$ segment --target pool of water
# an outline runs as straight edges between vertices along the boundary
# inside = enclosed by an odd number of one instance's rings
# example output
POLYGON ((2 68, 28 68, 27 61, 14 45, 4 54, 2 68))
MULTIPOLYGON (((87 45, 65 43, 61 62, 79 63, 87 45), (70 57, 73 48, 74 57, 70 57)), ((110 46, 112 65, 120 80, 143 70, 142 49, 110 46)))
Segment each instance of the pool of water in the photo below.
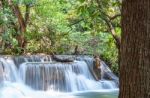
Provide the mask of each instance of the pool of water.
POLYGON ((106 90, 94 90, 80 91, 69 93, 58 92, 50 91, 37 91, 33 90, 30 88, 20 83, 21 84, 17 83, 14 83, 6 82, 0 85, 0 98, 117 98, 118 96, 118 89, 106 90))

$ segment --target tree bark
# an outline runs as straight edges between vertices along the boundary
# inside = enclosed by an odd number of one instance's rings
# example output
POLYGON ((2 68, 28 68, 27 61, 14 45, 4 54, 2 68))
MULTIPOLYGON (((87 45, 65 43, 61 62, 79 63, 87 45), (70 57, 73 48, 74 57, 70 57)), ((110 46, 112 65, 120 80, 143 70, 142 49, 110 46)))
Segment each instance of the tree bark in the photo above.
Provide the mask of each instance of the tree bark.
POLYGON ((30 9, 30 5, 26 5, 26 9, 25 18, 25 25, 27 28, 27 26, 29 19, 30 9))
POLYGON ((8 3, 12 10, 15 16, 17 17, 19 25, 20 30, 20 34, 18 35, 16 39, 18 40, 19 46, 21 48, 25 48, 26 44, 26 40, 24 34, 26 31, 27 24, 29 19, 30 7, 30 5, 26 5, 26 8, 25 19, 24 19, 19 7, 17 4, 13 4, 13 1, 12 0, 8 0, 8 3))
POLYGON ((150 98, 150 0, 123 0, 122 15, 122 34, 121 39, 122 37, 121 44, 121 53, 120 72, 120 89, 119 98, 150 98))

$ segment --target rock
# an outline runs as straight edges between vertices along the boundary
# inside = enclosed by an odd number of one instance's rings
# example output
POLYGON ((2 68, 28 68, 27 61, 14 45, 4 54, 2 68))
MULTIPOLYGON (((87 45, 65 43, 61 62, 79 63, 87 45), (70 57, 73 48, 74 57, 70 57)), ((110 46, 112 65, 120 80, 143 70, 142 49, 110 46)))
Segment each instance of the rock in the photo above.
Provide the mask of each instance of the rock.
POLYGON ((75 60, 71 57, 67 57, 63 56, 52 55, 52 59, 58 62, 73 62, 75 60))
POLYGON ((93 73, 96 80, 100 80, 101 78, 101 67, 100 69, 101 63, 99 62, 101 62, 100 58, 97 56, 94 57, 93 66, 93 73))
POLYGON ((95 78, 97 81, 101 79, 101 69, 98 69, 94 64, 93 69, 93 74, 95 78))
POLYGON ((0 62, 0 83, 3 82, 4 78, 4 67, 2 62, 0 62))

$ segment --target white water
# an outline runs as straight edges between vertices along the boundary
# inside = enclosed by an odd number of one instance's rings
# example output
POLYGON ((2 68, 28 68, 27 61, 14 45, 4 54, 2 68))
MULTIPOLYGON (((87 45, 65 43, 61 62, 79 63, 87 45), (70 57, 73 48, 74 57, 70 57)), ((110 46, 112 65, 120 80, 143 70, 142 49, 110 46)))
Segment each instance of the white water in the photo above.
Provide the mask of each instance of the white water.
MULTIPOLYGON (((37 59, 40 57, 36 57, 31 59, 23 58, 25 63, 20 63, 20 65, 15 65, 14 61, 10 58, 4 59, 5 58, 0 58, 0 60, 2 63, 4 67, 3 78, 4 76, 4 81, 0 83, 0 98, 59 98, 57 97, 64 98, 91 98, 88 96, 86 96, 87 94, 92 95, 96 97, 103 98, 117 98, 117 95, 118 89, 115 82, 113 81, 103 80, 95 81, 90 71, 88 65, 84 62, 86 61, 75 61, 72 63, 53 63, 49 57, 47 57, 43 59, 37 59), (16 66, 20 66, 17 69, 16 66)), ((19 60, 16 64, 18 64, 19 60)))

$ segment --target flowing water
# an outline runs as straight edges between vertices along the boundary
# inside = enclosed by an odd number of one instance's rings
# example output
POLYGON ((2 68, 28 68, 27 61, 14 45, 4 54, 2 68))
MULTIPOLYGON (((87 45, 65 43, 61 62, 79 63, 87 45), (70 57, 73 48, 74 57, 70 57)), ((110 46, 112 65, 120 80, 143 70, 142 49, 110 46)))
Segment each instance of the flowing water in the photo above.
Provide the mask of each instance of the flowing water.
POLYGON ((89 57, 73 57, 74 61, 73 62, 63 63, 52 61, 51 57, 49 56, 45 56, 33 55, 35 56, 31 56, 9 57, 0 57, 0 98, 117 98, 118 94, 118 78, 115 76, 104 62, 101 62, 101 79, 97 81, 94 79, 92 68, 93 70, 93 59, 89 57))

